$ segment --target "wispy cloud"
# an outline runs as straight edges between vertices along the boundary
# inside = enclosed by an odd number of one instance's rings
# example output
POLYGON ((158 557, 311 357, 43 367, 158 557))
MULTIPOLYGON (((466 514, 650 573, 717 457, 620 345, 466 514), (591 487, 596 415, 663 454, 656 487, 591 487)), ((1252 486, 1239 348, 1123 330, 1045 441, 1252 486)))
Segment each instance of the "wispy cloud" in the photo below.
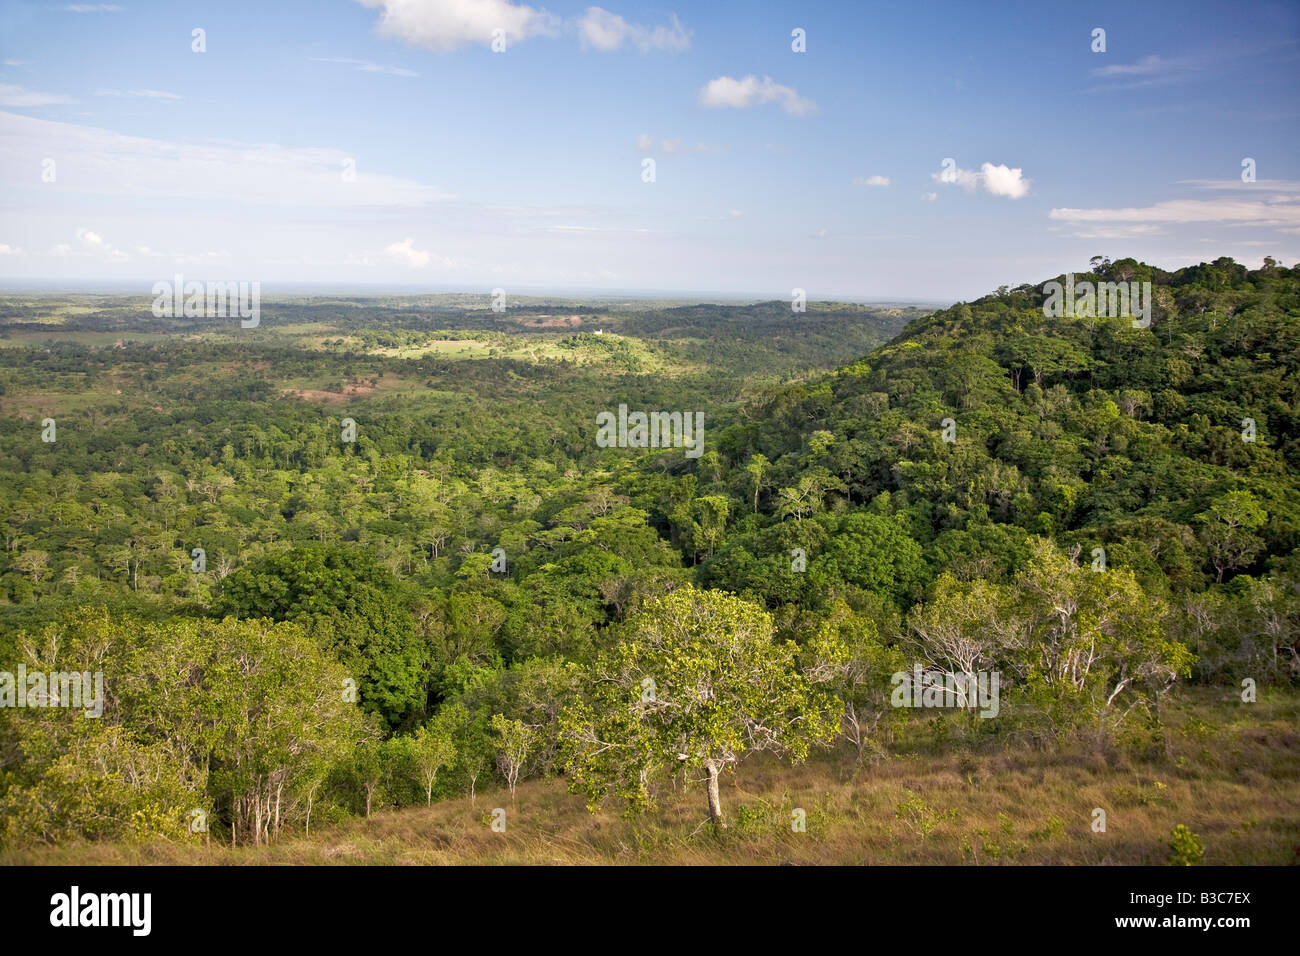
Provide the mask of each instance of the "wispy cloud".
POLYGON ((31 181, 28 156, 58 156, 60 165, 79 170, 75 186, 61 184, 59 188, 105 196, 160 196, 252 205, 313 207, 327 209, 416 208, 451 197, 431 185, 368 171, 362 163, 351 180, 344 180, 349 154, 327 147, 287 147, 274 144, 229 142, 196 144, 125 135, 95 127, 37 119, 19 113, 0 112, 0 186, 11 188, 31 181))
POLYGON ((1088 92, 1129 90, 1142 87, 1174 84, 1191 78, 1197 71, 1197 67, 1187 58, 1167 58, 1152 54, 1131 63, 1108 64, 1091 70, 1088 74, 1102 82, 1090 88, 1088 92))
POLYGON ((643 53, 654 51, 681 51, 689 47, 691 32, 685 28, 674 14, 670 18, 670 25, 651 28, 627 22, 623 17, 595 6, 588 8, 576 24, 582 46, 608 52, 616 50, 629 42, 643 53))
POLYGON ((548 227, 543 231, 565 234, 597 234, 610 237, 621 235, 639 235, 650 234, 652 230, 642 227, 613 227, 561 224, 548 227))
POLYGON ((1093 226, 1077 229, 1071 234, 1078 238, 1112 240, 1127 240, 1163 236, 1167 234, 1166 230, 1159 226, 1148 224, 1132 224, 1128 225, 1115 225, 1093 226))
POLYGON ((101 89, 95 91, 94 96, 122 98, 142 98, 172 100, 182 100, 182 96, 174 93, 149 89, 124 90, 114 89, 101 89))
POLYGON ((664 155, 670 155, 680 152, 719 152, 723 147, 714 144, 698 143, 691 145, 683 145, 681 138, 659 138, 646 134, 642 134, 638 137, 637 150, 641 153, 656 153, 664 155))
POLYGON ((309 61, 333 63, 352 66, 359 71, 384 74, 405 77, 419 77, 419 73, 410 69, 380 64, 361 59, 326 57, 308 57, 309 61))
POLYGON ((65 95, 26 90, 19 86, 0 83, 0 106, 9 107, 29 107, 64 104, 73 102, 72 98, 65 95))
POLYGON ((115 13, 125 11, 125 7, 114 4, 72 4, 65 5, 62 9, 68 12, 77 13, 115 13))
POLYGON ((1164 59, 1157 55, 1149 55, 1132 64, 1110 64, 1091 70, 1091 75, 1099 77, 1147 75, 1165 72, 1174 67, 1174 61, 1164 59))
POLYGON ((732 221, 745 215, 741 209, 729 209, 725 215, 713 216, 699 216, 695 217, 696 221, 712 222, 713 221, 732 221))
POLYGON ((1128 223, 1155 224, 1217 223, 1227 225, 1282 226, 1300 226, 1300 200, 1292 196, 1277 196, 1256 201, 1227 197, 1216 199, 1181 199, 1164 201, 1141 207, 1101 208, 1054 208, 1049 212, 1050 219, 1073 223, 1128 223))
POLYGON ((750 74, 740 79, 727 76, 721 76, 709 82, 699 92, 700 104, 707 108, 734 108, 743 109, 776 101, 789 115, 800 116, 819 111, 817 104, 810 99, 803 98, 792 88, 775 82, 768 76, 758 77, 750 74))
POLYGON ((1292 180, 1267 180, 1263 179, 1249 183, 1244 182, 1238 178, 1223 180, 1204 180, 1200 179, 1177 181, 1181 185, 1190 185, 1197 188, 1225 191, 1243 190, 1261 193, 1267 191, 1279 193, 1300 193, 1300 181, 1292 180))
POLYGON ((892 181, 889 178, 881 175, 873 175, 869 177, 856 177, 852 180, 852 184, 857 186, 876 187, 888 187, 892 181))

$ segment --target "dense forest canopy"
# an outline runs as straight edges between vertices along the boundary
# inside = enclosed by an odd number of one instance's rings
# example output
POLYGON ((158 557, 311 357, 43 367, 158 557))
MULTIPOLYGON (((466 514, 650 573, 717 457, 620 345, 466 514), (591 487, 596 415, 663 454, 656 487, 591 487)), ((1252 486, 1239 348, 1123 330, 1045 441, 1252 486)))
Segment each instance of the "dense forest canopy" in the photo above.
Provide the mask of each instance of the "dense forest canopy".
POLYGON ((834 304, 612 308, 545 302, 497 314, 461 303, 269 302, 259 331, 213 329, 199 320, 156 320, 137 303, 5 300, 0 331, 0 666, 104 672, 106 705, 99 721, 64 711, 0 708, 0 798, 6 839, 21 842, 153 832, 182 837, 196 807, 230 840, 256 843, 316 820, 559 772, 595 801, 612 795, 645 810, 680 758, 716 773, 760 749, 802 758, 812 747, 845 746, 862 758, 908 714, 890 705, 891 676, 914 665, 1002 675, 1002 704, 991 720, 957 719, 955 734, 1048 738, 1158 724, 1160 699, 1179 681, 1294 684, 1300 669, 1300 267, 1250 270, 1226 258, 1169 273, 1130 259, 1094 261, 1092 280, 1153 284, 1155 320, 1138 329, 1128 316, 1045 316, 1043 284, 1021 286, 931 313, 834 304), (704 453, 596 446, 595 415, 619 407, 705 413, 704 453), (740 645, 750 677, 731 670, 740 645))

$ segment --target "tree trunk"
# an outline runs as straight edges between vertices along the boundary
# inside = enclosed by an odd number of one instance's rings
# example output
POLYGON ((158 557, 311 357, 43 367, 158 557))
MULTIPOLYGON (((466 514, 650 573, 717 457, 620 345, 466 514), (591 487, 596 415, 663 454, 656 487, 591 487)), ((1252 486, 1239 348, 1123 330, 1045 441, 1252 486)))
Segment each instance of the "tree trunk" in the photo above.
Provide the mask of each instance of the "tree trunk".
POLYGON ((723 820, 722 811, 720 803, 718 779, 721 763, 710 759, 706 764, 706 770, 708 775, 707 792, 710 822, 718 829, 725 828, 726 824, 723 820))

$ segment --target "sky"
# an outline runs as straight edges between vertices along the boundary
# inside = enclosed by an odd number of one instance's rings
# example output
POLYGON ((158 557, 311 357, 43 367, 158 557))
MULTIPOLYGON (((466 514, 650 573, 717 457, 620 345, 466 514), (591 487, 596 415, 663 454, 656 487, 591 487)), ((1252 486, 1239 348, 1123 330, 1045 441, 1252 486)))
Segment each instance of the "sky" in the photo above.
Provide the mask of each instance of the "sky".
POLYGON ((1170 270, 1227 255, 1256 268, 1267 254, 1288 265, 1300 258, 1300 2, 833 3, 543 3, 482 0, 245 0, 70 4, 0 0, 0 280, 150 285, 179 273, 188 279, 462 290, 699 292, 786 299, 798 288, 809 298, 960 300, 1086 268, 1092 255, 1132 256, 1170 270))

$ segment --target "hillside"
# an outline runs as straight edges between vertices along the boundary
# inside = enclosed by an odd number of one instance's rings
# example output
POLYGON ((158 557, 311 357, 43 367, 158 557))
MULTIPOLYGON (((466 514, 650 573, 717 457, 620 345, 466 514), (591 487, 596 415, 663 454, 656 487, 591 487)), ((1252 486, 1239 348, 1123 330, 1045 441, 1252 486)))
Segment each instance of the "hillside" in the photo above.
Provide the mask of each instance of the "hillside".
POLYGON ((0 852, 0 864, 172 865, 629 865, 1164 865, 1170 857, 1169 836, 1176 824, 1186 824, 1202 840, 1207 865, 1294 865, 1300 846, 1300 745, 1296 731, 1300 701, 1294 694, 1267 699, 1250 719, 1212 694, 1198 693, 1170 715, 1167 753, 1136 758, 1123 754, 1017 752, 957 755, 924 734, 900 744, 888 759, 862 766, 840 752, 792 768, 764 760, 723 781, 723 800, 735 810, 731 827, 717 835, 700 825, 698 802, 690 792, 675 792, 652 819, 628 820, 605 809, 593 816, 558 780, 536 780, 520 786, 514 802, 504 790, 400 809, 377 811, 369 818, 314 822, 310 836, 295 832, 264 848, 152 840, 0 852), (1091 830, 1093 807, 1105 808, 1110 826, 1104 835, 1091 830), (492 811, 505 809, 505 832, 491 830, 492 811), (805 809, 805 832, 792 830, 792 810, 805 809))
MULTIPOLYGON (((755 518, 743 518, 702 570, 705 581, 748 588, 771 603, 809 596, 816 576, 792 577, 770 553, 802 544, 815 550, 857 509, 889 518, 921 549, 925 563, 908 586, 899 583, 898 566, 886 568, 904 605, 920 596, 933 576, 946 569, 960 578, 1005 581, 1024 566, 1028 537, 1039 534, 1088 557, 1103 547, 1107 564, 1131 569, 1146 592, 1163 599, 1242 593, 1248 581, 1276 572, 1295 581, 1300 528, 1300 289, 1294 270, 1274 267, 1254 273, 1226 260, 1170 273, 1124 259, 1101 265, 1093 281, 1151 281, 1157 313, 1151 329, 1134 329, 1130 318, 1044 317, 1042 285, 1006 290, 911 323, 894 341, 830 376, 766 395, 741 410, 721 441, 730 460, 767 460, 755 518), (808 528, 795 534, 780 519, 794 513, 802 497, 808 528), (944 441, 944 421, 951 422, 954 442, 944 441)), ((1198 664, 1201 670, 1218 665, 1211 653, 1198 664)), ((735 470, 729 491, 746 482, 735 470)))

